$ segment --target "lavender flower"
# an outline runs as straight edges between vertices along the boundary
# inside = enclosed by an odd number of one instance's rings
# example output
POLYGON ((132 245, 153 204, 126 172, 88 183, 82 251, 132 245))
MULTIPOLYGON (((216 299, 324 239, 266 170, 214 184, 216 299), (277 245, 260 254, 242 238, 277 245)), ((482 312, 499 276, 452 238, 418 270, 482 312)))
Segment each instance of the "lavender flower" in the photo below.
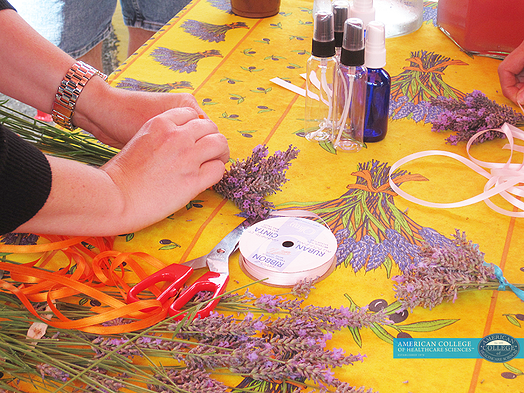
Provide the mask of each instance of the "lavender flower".
POLYGON ((296 326, 291 325, 289 321, 284 318, 276 319, 272 324, 273 329, 278 326, 282 334, 289 334, 293 331, 301 329, 308 329, 309 325, 306 321, 313 323, 316 329, 332 332, 340 330, 345 327, 354 327, 359 328, 372 326, 374 324, 390 324, 388 316, 381 310, 375 313, 368 312, 367 307, 362 307, 353 311, 348 308, 343 306, 339 308, 335 309, 331 307, 319 307, 311 305, 302 308, 302 301, 298 300, 288 300, 282 297, 269 295, 263 295, 254 301, 255 306, 269 312, 276 313, 285 311, 295 318, 293 322, 297 324, 296 326))
POLYGON ((402 275, 393 277, 396 282, 394 286, 395 295, 405 309, 412 309, 420 305, 430 309, 446 301, 456 301, 459 291, 471 289, 496 289, 499 284, 495 276, 493 265, 484 263, 484 254, 479 251, 478 246, 467 240, 465 235, 457 230, 451 244, 435 246, 424 244, 420 247, 420 261, 402 275))
POLYGON ((224 393, 227 391, 227 387, 221 383, 211 378, 210 373, 197 369, 185 368, 181 369, 177 368, 170 368, 172 369, 167 369, 161 374, 155 374, 156 383, 148 384, 147 388, 154 392, 165 393, 177 391, 195 392, 224 393))
MULTIPOLYGON (((476 90, 465 96, 464 101, 456 100, 452 98, 433 98, 429 101, 431 106, 440 108, 441 112, 436 120, 432 122, 432 131, 452 131, 457 133, 450 136, 445 140, 450 144, 455 145, 459 142, 468 140, 479 131, 491 129, 498 129, 505 123, 516 125, 520 124, 524 122, 524 115, 516 112, 511 108, 505 105, 500 105, 493 101, 488 99, 481 91, 476 90)), ((475 140, 478 143, 503 137, 503 133, 496 131, 488 131, 475 140)))
POLYGON ((125 373, 113 376, 109 376, 106 370, 97 368, 95 368, 92 373, 91 371, 88 376, 101 385, 106 389, 95 386, 95 384, 84 387, 82 391, 85 392, 99 392, 110 393, 118 391, 126 386, 124 381, 130 377, 125 373))
POLYGON ((46 376, 65 382, 69 379, 69 374, 57 368, 57 367, 42 363, 36 366, 36 369, 40 374, 43 380, 44 380, 46 376))
POLYGON ((229 199, 247 215, 247 219, 251 222, 266 218, 274 207, 272 203, 265 200, 264 198, 281 190, 281 186, 288 180, 285 176, 287 170, 290 166, 290 161, 298 156, 298 150, 290 145, 286 152, 276 151, 273 156, 266 158, 268 151, 266 145, 258 145, 253 151, 252 155, 245 160, 239 161, 238 159, 225 174, 221 180, 212 188, 225 198, 229 199))
POLYGON ((7 244, 28 245, 36 245, 39 238, 39 236, 34 234, 24 233, 11 233, 6 234, 1 237, 0 242, 7 244))
POLYGON ((315 289, 314 285, 316 281, 316 279, 309 279, 305 279, 297 282, 293 287, 291 292, 293 296, 297 297, 298 298, 303 298, 307 299, 312 289, 315 289))

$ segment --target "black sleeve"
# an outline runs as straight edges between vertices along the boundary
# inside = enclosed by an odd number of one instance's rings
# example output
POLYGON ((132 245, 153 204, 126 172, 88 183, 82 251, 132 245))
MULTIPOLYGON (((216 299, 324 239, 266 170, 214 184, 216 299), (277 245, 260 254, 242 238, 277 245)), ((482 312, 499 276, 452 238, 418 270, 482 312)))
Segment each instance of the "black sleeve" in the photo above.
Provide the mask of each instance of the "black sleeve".
POLYGON ((0 10, 7 9, 13 9, 14 11, 14 7, 6 0, 0 0, 0 10))
POLYGON ((0 124, 0 234, 4 234, 12 231, 33 217, 44 205, 51 190, 52 176, 49 162, 42 152, 0 124))

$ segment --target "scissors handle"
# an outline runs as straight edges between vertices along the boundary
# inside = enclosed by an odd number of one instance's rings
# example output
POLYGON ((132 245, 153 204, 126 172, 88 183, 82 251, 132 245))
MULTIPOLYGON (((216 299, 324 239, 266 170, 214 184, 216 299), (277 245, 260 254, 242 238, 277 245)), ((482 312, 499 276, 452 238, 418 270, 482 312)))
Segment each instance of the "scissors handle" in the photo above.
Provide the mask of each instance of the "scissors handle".
MULTIPOLYGON (((127 303, 139 301, 138 294, 150 287, 160 282, 170 282, 169 286, 165 289, 162 292, 157 298, 163 305, 171 298, 175 296, 180 289, 189 278, 193 272, 193 268, 179 264, 171 264, 146 278, 135 285, 129 290, 127 297, 127 303)), ((152 309, 145 309, 141 311, 147 312, 152 309)))
POLYGON ((199 310, 196 315, 202 318, 207 317, 216 306, 221 299, 216 297, 224 293, 230 276, 227 274, 212 272, 211 271, 206 273, 190 286, 182 291, 178 297, 171 305, 169 309, 169 316, 177 316, 173 319, 179 320, 183 319, 186 315, 181 309, 200 291, 206 291, 213 292, 213 300, 209 302, 206 306, 199 310))

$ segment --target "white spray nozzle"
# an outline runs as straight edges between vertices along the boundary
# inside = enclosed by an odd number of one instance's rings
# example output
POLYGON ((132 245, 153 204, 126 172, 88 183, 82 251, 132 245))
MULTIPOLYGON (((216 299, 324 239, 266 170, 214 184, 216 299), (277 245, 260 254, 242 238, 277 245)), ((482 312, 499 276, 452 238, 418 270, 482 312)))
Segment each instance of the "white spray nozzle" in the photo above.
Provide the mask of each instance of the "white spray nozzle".
POLYGON ((386 64, 385 30, 385 26, 384 23, 377 21, 372 21, 367 25, 365 58, 365 65, 369 68, 383 68, 386 64))
POLYGON ((375 10, 373 6, 373 0, 354 0, 351 8, 350 6, 350 17, 354 18, 358 18, 362 20, 365 28, 369 23, 375 19, 375 10))

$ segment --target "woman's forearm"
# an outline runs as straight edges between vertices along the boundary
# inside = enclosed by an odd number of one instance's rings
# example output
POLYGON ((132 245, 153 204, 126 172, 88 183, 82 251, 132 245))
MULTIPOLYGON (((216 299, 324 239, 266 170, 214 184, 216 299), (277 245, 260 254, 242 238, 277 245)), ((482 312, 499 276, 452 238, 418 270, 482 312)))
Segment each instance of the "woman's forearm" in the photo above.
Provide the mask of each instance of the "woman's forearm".
POLYGON ((74 59, 42 37, 33 29, 13 10, 2 10, 0 14, 0 80, 1 92, 9 96, 47 113, 51 113, 55 94, 60 83, 68 69, 75 63, 74 59))

